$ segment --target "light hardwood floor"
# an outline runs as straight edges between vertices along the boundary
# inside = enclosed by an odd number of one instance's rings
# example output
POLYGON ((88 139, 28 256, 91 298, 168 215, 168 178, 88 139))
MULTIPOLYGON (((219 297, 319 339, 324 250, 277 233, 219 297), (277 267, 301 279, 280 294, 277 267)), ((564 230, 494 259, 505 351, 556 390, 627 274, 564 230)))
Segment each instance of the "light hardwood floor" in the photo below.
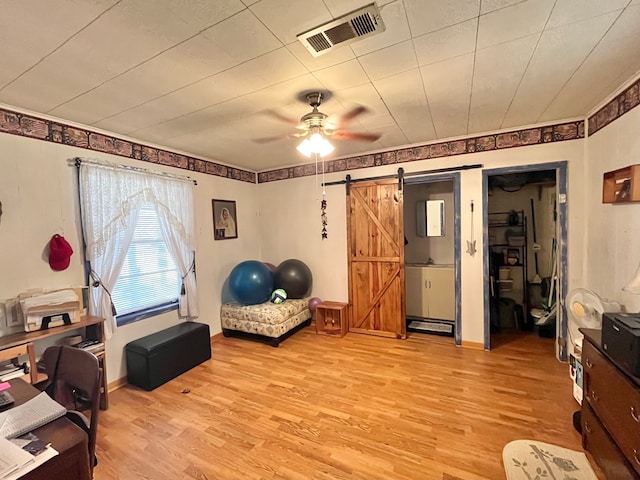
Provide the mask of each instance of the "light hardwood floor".
POLYGON ((110 409, 100 415, 95 480, 170 479, 359 479, 375 480, 416 479, 424 480, 503 479, 502 446, 514 439, 534 439, 581 451, 580 436, 572 427, 572 413, 580 407, 573 399, 567 365, 554 360, 553 341, 532 335, 495 337, 492 352, 455 347, 452 338, 410 333, 406 341, 350 333, 341 339, 316 335, 313 325, 295 334, 277 348, 241 339, 225 338, 213 343, 213 359, 149 393, 128 385, 110 394, 110 409))

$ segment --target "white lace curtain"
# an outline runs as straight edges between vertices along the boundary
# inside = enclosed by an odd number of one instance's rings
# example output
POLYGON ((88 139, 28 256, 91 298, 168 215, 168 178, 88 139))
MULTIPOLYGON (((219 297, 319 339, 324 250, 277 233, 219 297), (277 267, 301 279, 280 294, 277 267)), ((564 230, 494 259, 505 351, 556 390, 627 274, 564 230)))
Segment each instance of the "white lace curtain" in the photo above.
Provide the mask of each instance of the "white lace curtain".
POLYGON ((89 308, 91 314, 105 318, 105 333, 108 339, 117 326, 109 293, 115 285, 132 239, 141 205, 147 203, 154 205, 160 221, 160 228, 168 250, 181 274, 183 286, 179 301, 179 314, 181 318, 193 319, 199 316, 198 299, 194 269, 195 239, 193 184, 189 180, 154 172, 140 170, 93 160, 85 161, 80 160, 80 197, 87 258, 91 265, 93 280, 98 280, 104 288, 93 288, 89 308))

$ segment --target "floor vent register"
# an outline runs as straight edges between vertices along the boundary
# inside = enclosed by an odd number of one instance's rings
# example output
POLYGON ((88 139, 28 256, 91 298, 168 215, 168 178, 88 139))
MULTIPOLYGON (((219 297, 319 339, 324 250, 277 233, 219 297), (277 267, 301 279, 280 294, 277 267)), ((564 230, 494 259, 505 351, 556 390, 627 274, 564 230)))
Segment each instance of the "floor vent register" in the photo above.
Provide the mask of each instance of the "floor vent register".
POLYGON ((410 331, 443 335, 450 336, 454 336, 454 324, 450 322, 440 322, 429 320, 416 320, 414 319, 409 321, 407 328, 410 331))

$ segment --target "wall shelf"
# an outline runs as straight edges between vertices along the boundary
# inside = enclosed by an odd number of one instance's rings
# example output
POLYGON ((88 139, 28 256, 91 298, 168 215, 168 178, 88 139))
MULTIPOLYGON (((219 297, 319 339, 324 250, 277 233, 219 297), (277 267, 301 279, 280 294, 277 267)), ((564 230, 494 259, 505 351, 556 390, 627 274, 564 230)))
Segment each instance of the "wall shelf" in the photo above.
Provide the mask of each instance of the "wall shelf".
POLYGON ((603 193, 602 202, 611 204, 618 203, 640 202, 640 164, 635 164, 609 172, 605 172, 603 176, 603 193))

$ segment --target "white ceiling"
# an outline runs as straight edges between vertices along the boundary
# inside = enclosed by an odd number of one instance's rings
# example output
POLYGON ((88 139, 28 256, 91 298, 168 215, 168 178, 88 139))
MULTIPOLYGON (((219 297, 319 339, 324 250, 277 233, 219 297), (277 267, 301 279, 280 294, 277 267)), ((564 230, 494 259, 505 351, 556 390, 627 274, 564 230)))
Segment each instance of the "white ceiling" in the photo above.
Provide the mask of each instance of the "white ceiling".
POLYGON ((308 162, 294 149, 300 139, 290 138, 259 145, 251 139, 295 132, 295 128, 264 113, 267 108, 297 120, 311 109, 297 98, 300 92, 312 89, 329 90, 333 95, 320 110, 335 116, 359 104, 371 109, 349 124, 350 130, 383 134, 377 142, 335 141, 333 158, 416 143, 583 116, 640 69, 640 0, 378 0, 386 32, 333 50, 314 59, 295 36, 371 2, 364 0, 26 0, 2 2, 0 20, 0 102, 255 171, 308 162))

